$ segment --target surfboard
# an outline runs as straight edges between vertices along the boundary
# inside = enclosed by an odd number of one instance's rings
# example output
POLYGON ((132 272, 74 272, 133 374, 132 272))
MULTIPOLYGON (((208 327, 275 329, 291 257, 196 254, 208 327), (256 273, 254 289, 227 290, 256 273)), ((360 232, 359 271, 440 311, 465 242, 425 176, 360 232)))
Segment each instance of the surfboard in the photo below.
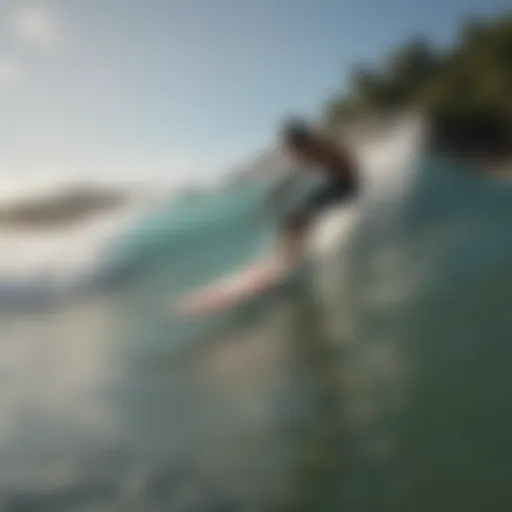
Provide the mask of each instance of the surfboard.
POLYGON ((286 276, 286 267, 279 263, 274 259, 266 259, 252 264, 242 270, 226 276, 211 284, 190 293, 175 305, 173 309, 179 316, 192 318, 215 314, 233 308, 257 295, 261 294, 277 285, 286 276))

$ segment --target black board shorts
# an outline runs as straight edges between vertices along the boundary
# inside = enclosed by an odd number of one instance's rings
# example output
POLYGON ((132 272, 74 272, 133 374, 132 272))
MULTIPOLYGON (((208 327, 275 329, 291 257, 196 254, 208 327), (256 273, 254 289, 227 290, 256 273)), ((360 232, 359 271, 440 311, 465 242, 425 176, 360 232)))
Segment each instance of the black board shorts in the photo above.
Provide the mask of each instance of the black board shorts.
POLYGON ((285 228, 291 229, 300 227, 310 219, 318 215, 327 209, 333 206, 344 202, 355 196, 357 192, 357 187, 354 180, 331 180, 322 187, 306 196, 301 205, 288 214, 285 220, 285 228))

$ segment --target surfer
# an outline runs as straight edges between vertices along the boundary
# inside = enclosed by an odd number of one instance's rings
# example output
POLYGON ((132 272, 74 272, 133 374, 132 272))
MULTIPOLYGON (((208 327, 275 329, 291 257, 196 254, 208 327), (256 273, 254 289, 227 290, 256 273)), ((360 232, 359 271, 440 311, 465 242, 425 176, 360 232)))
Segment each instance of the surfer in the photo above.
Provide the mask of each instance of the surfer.
POLYGON ((359 174, 354 155, 348 148, 332 141, 328 136, 321 133, 300 120, 293 120, 288 122, 283 126, 281 134, 281 143, 285 150, 292 158, 310 169, 320 170, 325 179, 325 184, 319 189, 311 193, 302 201, 300 205, 288 214, 285 219, 280 233, 279 250, 287 265, 293 265, 300 257, 306 235, 313 219, 326 209, 336 204, 342 203, 356 195, 359 187, 359 174))
MULTIPOLYGON (((353 156, 348 148, 342 147, 301 121, 290 121, 283 127, 280 141, 286 152, 307 168, 314 169, 318 168, 326 180, 321 188, 311 193, 302 201, 300 206, 294 209, 286 216, 282 226, 278 243, 278 265, 265 261, 261 261, 192 294, 178 305, 178 312, 192 318, 203 315, 210 315, 233 307, 238 304, 258 295, 278 283, 283 276, 282 270, 294 266, 301 257, 304 242, 313 219, 327 208, 336 204, 342 203, 356 195, 359 183, 358 170, 353 156)), ((274 190, 274 199, 285 191, 294 180, 294 176, 286 176, 274 190)))

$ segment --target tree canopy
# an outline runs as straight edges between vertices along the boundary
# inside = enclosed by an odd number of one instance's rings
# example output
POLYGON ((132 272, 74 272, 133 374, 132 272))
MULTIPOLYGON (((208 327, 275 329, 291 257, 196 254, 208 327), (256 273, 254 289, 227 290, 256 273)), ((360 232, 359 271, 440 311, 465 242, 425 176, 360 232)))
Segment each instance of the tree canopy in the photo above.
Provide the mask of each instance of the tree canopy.
POLYGON ((347 90, 336 95, 325 107, 324 120, 330 128, 336 128, 365 116, 378 112, 418 107, 428 113, 440 114, 455 113, 489 113, 503 119, 510 149, 512 149, 512 16, 509 12, 495 18, 484 20, 468 20, 461 24, 455 44, 440 51, 426 38, 411 39, 391 53, 377 69, 361 66, 354 70, 347 90))

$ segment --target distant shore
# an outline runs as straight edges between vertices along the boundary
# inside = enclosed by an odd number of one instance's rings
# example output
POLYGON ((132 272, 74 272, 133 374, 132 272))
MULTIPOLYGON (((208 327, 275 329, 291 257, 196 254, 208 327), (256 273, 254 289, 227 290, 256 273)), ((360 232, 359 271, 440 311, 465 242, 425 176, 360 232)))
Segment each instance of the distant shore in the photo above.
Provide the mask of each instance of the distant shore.
POLYGON ((83 186, 71 188, 57 193, 51 196, 42 198, 33 198, 5 206, 0 205, 0 227, 26 229, 51 229, 82 221, 94 215, 120 209, 132 199, 132 193, 124 190, 103 190, 96 188, 83 186))

